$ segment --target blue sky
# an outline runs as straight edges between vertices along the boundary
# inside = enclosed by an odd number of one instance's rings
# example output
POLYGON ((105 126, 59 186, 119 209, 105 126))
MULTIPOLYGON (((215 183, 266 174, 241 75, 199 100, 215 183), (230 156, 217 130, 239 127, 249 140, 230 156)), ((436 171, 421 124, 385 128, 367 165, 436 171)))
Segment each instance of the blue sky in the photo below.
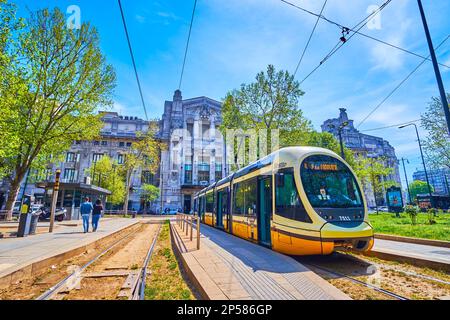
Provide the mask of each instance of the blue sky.
MULTIPOLYGON (((279 69, 294 70, 316 19, 277 0, 199 0, 182 89, 184 98, 206 95, 220 101, 228 91, 253 80, 256 73, 273 64, 279 69)), ((337 116, 341 107, 346 107, 350 116, 357 124, 411 71, 420 63, 421 59, 357 35, 303 84, 302 88, 306 93, 300 105, 317 130, 325 119, 337 116)), ((122 0, 149 114, 151 118, 161 117, 165 100, 170 100, 178 84, 194 0, 122 0)), ((118 77, 114 109, 123 114, 144 117, 140 101, 118 7, 117 0, 19 0, 20 13, 26 16, 26 8, 33 9, 58 6, 63 10, 74 4, 80 7, 83 21, 89 21, 99 29, 102 48, 108 60, 116 69, 118 77)), ((432 95, 439 96, 431 62, 426 64, 359 129, 364 130, 419 119, 432 95)), ((365 29, 361 31, 425 56, 429 54, 416 0, 393 0, 381 13, 381 29, 365 29)), ((300 81, 316 66, 335 44, 341 35, 338 27, 320 21, 297 77, 300 81)), ((370 5, 382 4, 383 0, 329 0, 324 12, 325 17, 351 27, 364 18, 370 5)), ((400 130, 392 129, 370 132, 388 140, 396 149, 398 158, 405 157, 410 160, 409 173, 421 167, 414 128, 400 130)), ((435 47, 450 33, 450 1, 423 1, 435 47)), ((318 13, 323 4, 323 0, 292 0, 290 1, 318 13)), ((437 53, 440 62, 450 65, 450 38, 437 53)), ((450 68, 441 68, 446 90, 450 91, 450 68)))

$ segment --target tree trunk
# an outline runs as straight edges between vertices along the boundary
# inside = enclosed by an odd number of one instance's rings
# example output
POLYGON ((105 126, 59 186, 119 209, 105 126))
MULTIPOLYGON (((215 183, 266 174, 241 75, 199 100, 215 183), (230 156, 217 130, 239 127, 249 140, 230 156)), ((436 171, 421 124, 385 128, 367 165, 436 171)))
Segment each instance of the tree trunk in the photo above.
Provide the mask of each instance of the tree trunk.
POLYGON ((128 173, 127 174, 126 189, 126 193, 124 207, 124 215, 127 215, 128 211, 129 194, 130 192, 132 174, 128 173))
POLYGON ((22 180, 23 176, 23 174, 21 178, 21 176, 16 176, 10 184, 10 188, 6 204, 7 217, 7 221, 11 221, 13 216, 13 213, 14 205, 18 196, 20 189, 20 184, 22 180))

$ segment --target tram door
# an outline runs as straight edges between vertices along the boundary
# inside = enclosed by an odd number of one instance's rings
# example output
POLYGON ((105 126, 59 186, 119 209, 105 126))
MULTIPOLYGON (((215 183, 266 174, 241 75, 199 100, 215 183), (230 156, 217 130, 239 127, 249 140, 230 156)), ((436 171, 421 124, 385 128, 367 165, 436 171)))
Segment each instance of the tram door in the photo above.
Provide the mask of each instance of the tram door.
POLYGON ((217 227, 222 228, 227 231, 229 231, 229 220, 228 199, 228 191, 226 189, 219 191, 217 194, 217 227))
POLYGON ((259 180, 258 185, 258 235, 259 243, 265 246, 271 247, 271 227, 272 205, 272 179, 269 175, 269 177, 264 177, 259 180))

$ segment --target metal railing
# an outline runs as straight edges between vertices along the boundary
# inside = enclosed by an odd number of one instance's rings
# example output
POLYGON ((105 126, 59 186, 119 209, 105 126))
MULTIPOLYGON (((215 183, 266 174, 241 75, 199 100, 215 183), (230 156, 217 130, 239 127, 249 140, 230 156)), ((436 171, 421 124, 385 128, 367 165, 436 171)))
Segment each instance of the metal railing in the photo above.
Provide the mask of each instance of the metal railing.
POLYGON ((197 229, 196 239, 197 245, 196 243, 197 250, 200 250, 200 217, 194 215, 190 215, 181 213, 178 213, 176 219, 178 226, 180 227, 183 232, 185 232, 186 236, 190 236, 190 240, 192 243, 193 239, 193 234, 194 222, 196 225, 196 231, 197 229))
POLYGON ((126 214, 124 210, 104 210, 103 213, 103 215, 109 215, 116 216, 114 215, 120 216, 120 215, 124 216, 127 215, 136 216, 138 212, 136 211, 127 210, 129 211, 126 214))

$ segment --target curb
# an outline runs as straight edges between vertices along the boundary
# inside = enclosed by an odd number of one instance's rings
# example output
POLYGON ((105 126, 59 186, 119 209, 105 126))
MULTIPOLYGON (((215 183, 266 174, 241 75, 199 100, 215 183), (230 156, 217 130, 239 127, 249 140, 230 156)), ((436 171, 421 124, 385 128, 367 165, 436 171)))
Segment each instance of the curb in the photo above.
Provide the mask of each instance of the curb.
POLYGON ((383 234, 375 234, 375 238, 377 239, 394 241, 401 242, 424 245, 433 246, 439 247, 450 248, 450 241, 435 240, 427 239, 416 238, 400 236, 383 234))
POLYGON ((361 254, 369 257, 374 257, 386 260, 397 262, 407 263, 416 266, 429 268, 434 270, 441 271, 450 272, 450 264, 443 262, 436 261, 418 258, 417 257, 405 256, 397 254, 380 251, 371 251, 361 254))
POLYGON ((123 228, 103 237, 92 242, 70 250, 41 260, 30 263, 29 265, 23 266, 18 269, 0 277, 0 289, 6 289, 11 285, 25 278, 30 278, 34 276, 46 268, 50 265, 58 264, 65 260, 69 259, 91 249, 95 249, 111 238, 117 237, 118 236, 127 230, 136 226, 140 222, 135 220, 135 222, 123 228))
POLYGON ((184 269, 186 273, 188 279, 199 293, 202 299, 207 300, 211 300, 207 293, 201 285, 186 261, 182 253, 180 248, 178 246, 178 242, 183 240, 176 239, 178 238, 176 234, 179 234, 172 228, 174 228, 171 222, 170 227, 171 243, 172 249, 175 255, 181 262, 184 269))

